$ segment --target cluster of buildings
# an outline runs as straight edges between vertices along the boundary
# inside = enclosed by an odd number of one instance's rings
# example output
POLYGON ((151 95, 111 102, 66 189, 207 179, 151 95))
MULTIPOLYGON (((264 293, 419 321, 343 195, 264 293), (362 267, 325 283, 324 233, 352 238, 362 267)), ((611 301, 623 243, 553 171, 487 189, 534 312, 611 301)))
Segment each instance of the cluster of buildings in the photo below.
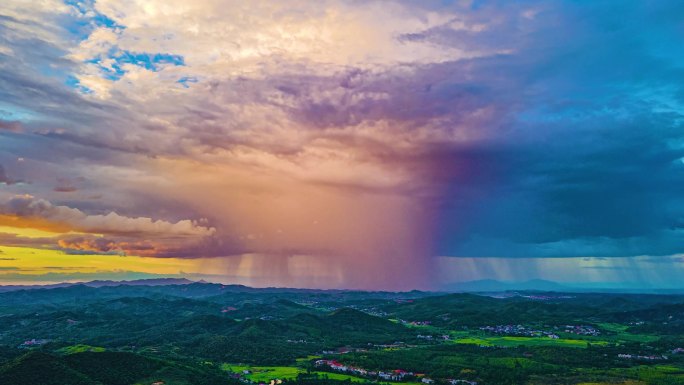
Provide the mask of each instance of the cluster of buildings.
POLYGON ((442 340, 446 341, 450 340, 450 336, 446 334, 442 335, 435 336, 431 335, 425 335, 419 334, 418 333, 417 338, 421 339, 430 340, 442 340))
POLYGON ((402 381, 406 379, 406 377, 413 377, 416 375, 412 372, 406 371, 399 369, 391 371, 378 371, 377 376, 382 379, 392 381, 402 381))
POLYGON ((342 372, 349 373, 362 376, 378 376, 378 372, 373 371, 369 371, 365 369, 347 365, 341 363, 335 360, 318 360, 314 362, 316 367, 327 367, 332 370, 342 372))
POLYGON ((373 371, 349 365, 346 365, 335 360, 325 360, 321 359, 314 362, 316 367, 325 367, 335 371, 366 377, 376 377, 383 380, 390 381, 402 381, 409 378, 422 377, 421 382, 427 384, 432 384, 434 381, 421 374, 417 374, 412 372, 399 369, 388 371, 373 371))
POLYGON ((432 324, 432 322, 430 321, 413 321, 409 322, 401 320, 402 323, 414 326, 428 326, 432 324))
POLYGON ((488 333, 503 335, 521 336, 538 337, 544 335, 549 335, 554 333, 542 330, 538 330, 534 329, 521 325, 497 325, 495 326, 483 326, 479 328, 479 329, 488 333))
POLYGON ((401 319, 398 319, 399 322, 404 325, 417 326, 428 326, 432 324, 432 321, 427 320, 425 321, 409 321, 401 319))
POLYGON ((375 307, 360 307, 352 305, 351 304, 350 308, 364 312, 364 313, 378 317, 384 318, 388 317, 388 313, 379 309, 375 307))
POLYGON ((475 381, 466 380, 462 379, 451 379, 447 381, 452 385, 477 385, 477 382, 475 381))
POLYGON ((19 345, 19 348, 27 348, 39 346, 43 345, 51 341, 47 339, 30 339, 32 340, 27 340, 23 342, 23 343, 19 345))
POLYGON ((388 344, 373 344, 372 346, 376 348, 386 349, 399 348, 410 347, 413 345, 407 345, 406 343, 399 341, 395 341, 394 343, 388 344))
POLYGON ((565 325, 564 332, 573 334, 582 335, 596 336, 600 335, 600 331, 592 326, 582 325, 565 325))
POLYGON ((311 343, 304 339, 294 340, 289 339, 285 342, 295 344, 306 344, 311 343))
MULTIPOLYGON (((366 352, 369 350, 366 348, 344 347, 339 347, 334 350, 322 350, 319 354, 326 355, 334 355, 345 354, 355 352, 366 352)), ((383 347, 394 347, 403 346, 401 343, 390 345, 372 345, 378 348, 378 346, 383 347)))
POLYGON ((624 359, 645 360, 649 361, 666 360, 668 359, 668 357, 663 355, 652 355, 646 356, 642 355, 624 354, 618 354, 618 358, 624 359))
POLYGON ((555 339, 560 338, 556 333, 560 331, 571 334, 590 336, 597 336, 601 334, 599 330, 591 326, 583 325, 566 325, 559 327, 557 326, 550 330, 533 329, 522 325, 498 325, 494 326, 484 326, 479 328, 480 330, 494 334, 518 336, 540 337, 545 336, 555 339))

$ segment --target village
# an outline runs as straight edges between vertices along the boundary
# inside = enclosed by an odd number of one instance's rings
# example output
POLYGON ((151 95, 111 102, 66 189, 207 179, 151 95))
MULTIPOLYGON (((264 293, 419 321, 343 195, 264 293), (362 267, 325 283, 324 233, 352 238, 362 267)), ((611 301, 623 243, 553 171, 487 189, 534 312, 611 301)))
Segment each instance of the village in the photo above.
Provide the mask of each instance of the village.
POLYGON ((655 361, 664 360, 668 360, 668 357, 664 355, 643 355, 623 354, 618 354, 618 358, 625 359, 636 360, 655 361))
MULTIPOLYGON (((416 373, 409 371, 398 369, 387 371, 375 371, 349 365, 346 365, 335 360, 330 360, 318 359, 314 364, 316 368, 351 374, 362 377, 388 381, 400 382, 417 380, 425 384, 432 384, 436 381, 427 377, 422 373, 416 373)), ((477 381, 471 381, 463 379, 447 379, 447 382, 452 385, 477 385, 477 381)))
POLYGON ((23 348, 29 348, 41 346, 46 344, 52 340, 46 339, 38 339, 32 338, 34 339, 24 341, 23 343, 18 346, 18 348, 22 349, 23 348))
POLYGON ((598 336, 602 333, 597 329, 591 326, 583 325, 572 325, 554 326, 551 330, 537 329, 521 325, 497 325, 495 326, 482 326, 479 329, 487 333, 499 335, 514 336, 540 337, 545 336, 554 339, 558 339, 559 337, 558 333, 562 332, 565 333, 586 336, 598 336))

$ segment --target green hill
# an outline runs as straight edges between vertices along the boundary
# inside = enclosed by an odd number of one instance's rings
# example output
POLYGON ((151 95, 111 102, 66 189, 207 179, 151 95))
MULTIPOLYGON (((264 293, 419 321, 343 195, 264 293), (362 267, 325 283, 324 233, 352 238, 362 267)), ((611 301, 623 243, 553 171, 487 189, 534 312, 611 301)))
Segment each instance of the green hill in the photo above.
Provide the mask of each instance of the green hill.
POLYGON ((0 367, 0 384, 7 385, 31 384, 32 385, 101 385, 103 384, 90 378, 84 374, 77 371, 69 367, 61 358, 54 356, 38 352, 32 352, 18 358, 0 367))
POLYGON ((132 353, 116 352, 84 352, 64 356, 52 355, 40 352, 31 352, 0 366, 0 384, 7 385, 130 385, 141 383, 150 383, 160 381, 171 384, 184 385, 224 385, 235 384, 235 381, 213 367, 195 366, 151 358, 132 353))

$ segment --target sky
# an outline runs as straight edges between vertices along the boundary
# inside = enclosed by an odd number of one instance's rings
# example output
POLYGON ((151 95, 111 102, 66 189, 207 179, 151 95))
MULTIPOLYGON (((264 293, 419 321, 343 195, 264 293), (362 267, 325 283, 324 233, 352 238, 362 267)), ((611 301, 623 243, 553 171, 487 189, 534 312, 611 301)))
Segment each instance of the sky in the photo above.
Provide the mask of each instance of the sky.
POLYGON ((490 279, 508 281, 548 280, 580 286, 634 288, 684 288, 684 21, 684 3, 678 0, 636 1, 388 1, 326 0, 315 1, 145 0, 5 0, 0 3, 0 284, 29 284, 106 279, 177 277, 260 286, 409 290, 454 288, 461 282, 490 279))

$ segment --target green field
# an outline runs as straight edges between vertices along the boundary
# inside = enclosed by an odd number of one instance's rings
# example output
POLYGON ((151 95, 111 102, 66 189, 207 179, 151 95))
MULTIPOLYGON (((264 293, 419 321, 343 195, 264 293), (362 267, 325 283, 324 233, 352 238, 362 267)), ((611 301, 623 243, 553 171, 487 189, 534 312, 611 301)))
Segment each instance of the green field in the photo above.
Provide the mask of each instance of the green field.
POLYGON ((104 352, 106 348, 100 347, 96 347, 88 345, 82 344, 74 345, 62 348, 57 351, 60 353, 67 354, 71 354, 85 352, 104 352))
POLYGON ((296 362, 299 363, 309 362, 309 361, 322 358, 321 356, 315 355, 310 355, 306 357, 301 357, 296 359, 296 362))
POLYGON ((466 337, 453 340, 454 343, 463 344, 473 344, 485 346, 492 346, 513 347, 521 345, 526 346, 557 346, 582 348, 587 347, 588 342, 594 345, 607 345, 608 343, 604 341, 592 341, 573 339, 566 339, 564 338, 554 339, 543 337, 529 337, 507 336, 488 336, 486 337, 466 337))
POLYGON ((357 377, 345 374, 315 371, 311 373, 313 373, 317 374, 322 377, 328 376, 327 377, 327 378, 335 380, 349 380, 353 382, 360 382, 364 381, 364 380, 357 377))
POLYGON ((301 368, 286 366, 256 366, 246 365, 222 364, 221 369, 232 372, 241 373, 246 370, 250 371, 250 374, 245 375, 245 377, 253 381, 268 381, 272 379, 289 379, 296 378, 298 374, 302 372, 301 368))
MULTIPOLYGON (((245 370, 252 372, 244 376, 252 381, 261 382, 267 382, 273 379, 295 379, 299 373, 306 373, 306 370, 302 368, 289 366, 257 366, 233 364, 222 364, 221 369, 232 372, 241 373, 245 370)), ((359 382, 364 381, 361 378, 350 375, 340 373, 336 373, 317 371, 311 372, 319 375, 322 377, 327 376, 327 378, 337 380, 349 380, 359 382)), ((307 360, 310 358, 302 359, 303 360, 307 360)))
POLYGON ((629 369, 639 380, 648 383, 661 383, 665 382, 668 384, 684 384, 684 370, 683 368, 667 365, 658 365, 654 366, 641 366, 629 369))
POLYGON ((571 335, 563 336, 567 338, 552 339, 547 337, 506 336, 497 336, 487 335, 480 332, 466 331, 450 331, 449 334, 452 338, 451 343, 464 344, 472 344, 486 346, 515 347, 520 346, 548 346, 569 347, 584 348, 591 344, 597 346, 605 346, 611 343, 608 338, 598 337, 568 338, 573 336, 571 335))
POLYGON ((617 333, 613 336, 606 336, 607 339, 613 339, 620 342, 635 342, 646 343, 654 341, 658 339, 658 337, 653 335, 635 334, 630 333, 626 331, 630 326, 620 324, 610 323, 599 323, 598 326, 603 330, 615 333, 617 333))

